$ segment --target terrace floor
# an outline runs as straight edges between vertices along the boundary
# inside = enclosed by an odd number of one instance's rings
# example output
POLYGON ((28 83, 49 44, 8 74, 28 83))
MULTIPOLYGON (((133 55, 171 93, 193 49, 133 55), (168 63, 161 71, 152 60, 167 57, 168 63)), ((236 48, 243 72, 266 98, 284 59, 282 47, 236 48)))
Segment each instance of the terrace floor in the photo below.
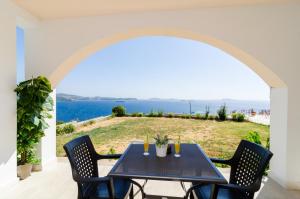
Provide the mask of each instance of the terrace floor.
MULTIPOLYGON (((52 164, 49 168, 45 169, 41 172, 33 173, 30 177, 11 186, 3 190, 0 190, 1 195, 1 199, 50 199, 73 199, 77 198, 77 187, 73 180, 72 181, 70 166, 66 158, 59 158, 57 162, 52 164)), ((265 179, 262 188, 258 194, 257 199, 300 199, 300 191, 289 191, 285 189, 271 179, 265 179)), ((184 194, 180 185, 178 182, 171 182, 151 181, 147 183, 144 192, 158 195, 183 196, 184 194), (160 188, 164 186, 164 190, 160 188)), ((101 161, 99 164, 99 169, 100 175, 105 175, 111 168, 114 163, 113 161, 101 161)), ((222 169, 221 171, 225 177, 228 177, 229 171, 228 169, 222 169)), ((140 198, 139 194, 136 198, 140 198)))

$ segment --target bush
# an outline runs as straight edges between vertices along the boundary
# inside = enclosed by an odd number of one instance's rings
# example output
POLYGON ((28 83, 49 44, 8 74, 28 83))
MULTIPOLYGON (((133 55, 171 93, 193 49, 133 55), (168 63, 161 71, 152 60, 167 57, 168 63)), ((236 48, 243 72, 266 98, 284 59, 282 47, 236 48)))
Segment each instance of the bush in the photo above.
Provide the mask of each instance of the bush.
POLYGON ((147 117, 156 117, 157 114, 156 114, 152 109, 148 115, 147 113, 147 117))
POLYGON ((70 134, 74 132, 76 128, 75 127, 73 124, 66 124, 68 125, 60 126, 56 126, 56 134, 59 135, 70 134))
POLYGON ((198 113, 195 115, 195 119, 201 119, 202 117, 202 115, 198 113))
POLYGON ((158 117, 163 117, 164 112, 162 111, 158 111, 157 116, 158 117))
POLYGON ((124 106, 115 106, 117 107, 113 107, 112 112, 113 115, 117 117, 121 117, 126 115, 126 110, 124 106))
POLYGON ((224 106, 221 106, 219 110, 217 112, 219 121, 220 120, 221 121, 225 121, 227 118, 227 109, 226 105, 222 105, 224 106))
POLYGON ((217 117, 213 115, 209 115, 208 118, 210 120, 215 120, 216 118, 217 117))
POLYGON ((181 115, 181 118, 186 119, 191 119, 192 117, 192 116, 188 114, 185 114, 181 115))
POLYGON ((233 121, 242 122, 245 120, 245 115, 242 113, 233 113, 232 115, 232 119, 233 121))
POLYGON ((60 125, 65 123, 62 121, 56 121, 56 125, 60 125))
POLYGON ((130 115, 133 117, 142 117, 143 115, 144 114, 139 112, 135 112, 130 115))
POLYGON ((172 113, 167 113, 166 117, 171 118, 175 117, 174 116, 174 114, 172 113))
POLYGON ((245 139, 249 141, 260 145, 262 144, 261 139, 261 137, 259 133, 255 131, 251 131, 246 135, 245 139))

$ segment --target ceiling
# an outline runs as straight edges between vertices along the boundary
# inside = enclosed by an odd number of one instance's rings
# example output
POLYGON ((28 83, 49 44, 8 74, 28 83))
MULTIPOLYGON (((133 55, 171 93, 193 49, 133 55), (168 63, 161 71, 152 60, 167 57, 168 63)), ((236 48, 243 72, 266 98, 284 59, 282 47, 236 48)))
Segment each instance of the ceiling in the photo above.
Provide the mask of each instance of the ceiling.
POLYGON ((226 6, 245 5, 288 2, 292 0, 12 0, 17 4, 37 17, 43 20, 76 17, 91 16, 120 13, 133 12, 149 11, 166 10, 171 10, 186 9, 198 7, 219 7, 226 6))

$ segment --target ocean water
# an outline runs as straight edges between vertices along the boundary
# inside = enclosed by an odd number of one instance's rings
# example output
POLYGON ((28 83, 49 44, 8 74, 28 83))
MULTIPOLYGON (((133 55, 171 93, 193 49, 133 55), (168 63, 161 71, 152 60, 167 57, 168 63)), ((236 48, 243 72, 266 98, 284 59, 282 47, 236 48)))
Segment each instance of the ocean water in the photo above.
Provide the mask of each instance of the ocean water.
POLYGON ((178 113, 182 114, 186 113, 190 113, 190 103, 192 113, 205 113, 205 107, 209 106, 211 115, 216 113, 220 106, 226 104, 229 112, 234 111, 239 111, 253 109, 257 111, 264 110, 269 110, 270 106, 269 101, 253 101, 231 100, 199 100, 195 101, 177 100, 127 100, 123 101, 107 100, 99 100, 97 101, 57 101, 57 121, 62 121, 67 122, 76 120, 77 121, 81 121, 90 119, 101 116, 106 116, 111 114, 111 111, 114 106, 121 105, 126 108, 127 113, 139 112, 148 113, 152 111, 162 111, 166 113, 172 112, 173 113, 178 113))

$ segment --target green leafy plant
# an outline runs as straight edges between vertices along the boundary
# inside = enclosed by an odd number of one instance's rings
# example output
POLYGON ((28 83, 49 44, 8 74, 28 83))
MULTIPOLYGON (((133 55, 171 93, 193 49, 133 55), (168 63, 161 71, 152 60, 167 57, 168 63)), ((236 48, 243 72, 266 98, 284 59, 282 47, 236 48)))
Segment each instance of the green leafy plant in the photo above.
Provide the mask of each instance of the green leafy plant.
POLYGON ((260 145, 262 144, 261 139, 261 137, 259 133, 255 131, 251 131, 246 135, 245 139, 249 141, 260 145))
POLYGON ((163 136, 159 134, 158 134, 154 137, 155 143, 158 147, 160 147, 164 145, 168 144, 169 140, 168 136, 166 135, 163 136))
POLYGON ((233 113, 232 116, 232 120, 238 122, 243 122, 245 119, 245 115, 242 113, 233 113))
POLYGON ((46 120, 52 118, 52 115, 48 112, 53 111, 53 100, 50 95, 52 91, 51 85, 48 79, 44 77, 40 76, 39 77, 28 80, 20 83, 15 90, 17 94, 17 142, 18 164, 24 164, 28 163, 29 159, 29 155, 36 145, 45 134, 43 133, 49 126, 46 120))
POLYGON ((126 115, 126 110, 124 106, 115 106, 117 107, 113 107, 112 110, 112 114, 117 117, 121 117, 126 115))
POLYGON ((218 119, 221 121, 225 121, 227 118, 227 108, 225 104, 221 106, 217 112, 218 116, 218 119))

